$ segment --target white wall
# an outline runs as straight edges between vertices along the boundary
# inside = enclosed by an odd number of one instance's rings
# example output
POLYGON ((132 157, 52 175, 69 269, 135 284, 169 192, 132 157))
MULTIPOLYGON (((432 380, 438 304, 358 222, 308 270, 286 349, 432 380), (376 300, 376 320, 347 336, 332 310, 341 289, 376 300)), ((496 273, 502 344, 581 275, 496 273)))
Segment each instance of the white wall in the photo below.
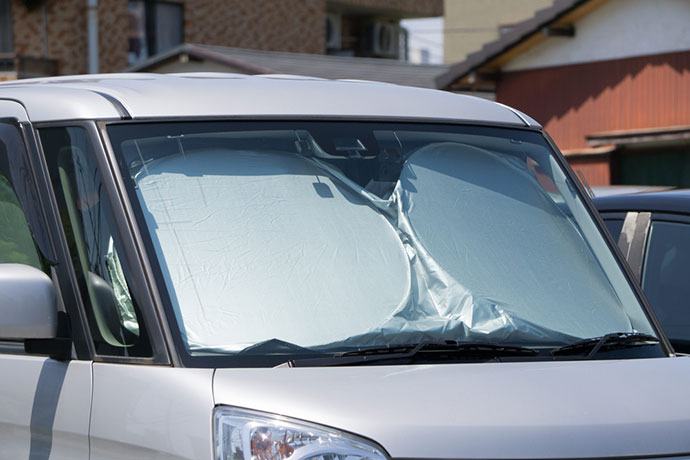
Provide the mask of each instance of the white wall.
POLYGON ((408 31, 408 40, 409 62, 417 64, 439 64, 443 63, 444 17, 426 18, 401 20, 401 26, 408 31), (428 51, 428 59, 425 63, 422 57, 423 50, 428 51))
POLYGON ((583 18, 575 24, 576 33, 575 37, 552 37, 509 62, 502 70, 511 71, 624 58, 628 57, 657 54, 677 51, 690 50, 690 0, 610 0, 583 18))
POLYGON ((534 15, 536 11, 553 5, 553 0, 444 0, 444 17, 445 21, 444 38, 444 58, 446 63, 453 63, 465 60, 468 54, 478 51, 485 44, 499 38, 499 30, 501 26, 508 26, 528 19, 534 15))

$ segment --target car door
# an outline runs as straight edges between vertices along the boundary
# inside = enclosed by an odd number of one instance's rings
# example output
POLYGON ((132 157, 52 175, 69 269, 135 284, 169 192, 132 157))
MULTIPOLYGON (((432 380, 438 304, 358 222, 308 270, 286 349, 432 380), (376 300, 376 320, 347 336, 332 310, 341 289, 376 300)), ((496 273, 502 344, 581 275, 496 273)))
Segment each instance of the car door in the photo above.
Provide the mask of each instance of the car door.
MULTIPOLYGON (((3 340, 0 336, 0 460, 32 459, 77 460, 89 458, 89 427, 92 373, 91 360, 79 358, 74 347, 66 360, 59 360, 43 355, 30 355, 26 353, 22 342, 3 340)), ((78 328, 69 327, 65 306, 73 303, 69 290, 60 282, 66 280, 54 242, 54 225, 43 208, 47 183, 41 183, 35 168, 37 158, 33 156, 36 151, 27 115, 21 105, 8 101, 0 101, 0 263, 19 263, 33 266, 44 271, 53 279, 59 293, 60 317, 64 320, 59 334, 66 335, 68 330, 78 334, 78 328)), ((0 298, 0 304, 10 300, 0 298)))
POLYGON ((213 407, 211 385, 212 373, 211 369, 173 369, 171 363, 148 283, 122 201, 116 190, 115 179, 99 137, 96 124, 92 122, 38 124, 37 130, 70 255, 68 263, 72 268, 86 316, 87 327, 94 358, 90 437, 90 458, 94 460, 137 459, 183 459, 210 458, 211 411, 213 407))

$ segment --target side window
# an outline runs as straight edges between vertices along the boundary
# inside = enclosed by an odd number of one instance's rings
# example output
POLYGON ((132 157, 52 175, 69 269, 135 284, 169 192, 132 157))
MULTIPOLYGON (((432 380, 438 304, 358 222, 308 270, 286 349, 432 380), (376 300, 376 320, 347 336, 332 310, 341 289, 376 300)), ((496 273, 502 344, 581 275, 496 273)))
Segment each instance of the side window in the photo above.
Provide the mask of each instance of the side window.
POLYGON ((642 286, 661 324, 677 351, 690 352, 690 307, 687 302, 690 297, 690 283, 688 283, 688 274, 690 267, 690 224, 659 221, 654 221, 651 226, 644 266, 642 286))
POLYGON ((624 221, 623 219, 609 219, 605 218, 604 223, 608 231, 612 237, 614 242, 617 242, 621 233, 624 221))
POLYGON ((128 356, 151 356, 151 347, 136 302, 131 293, 128 284, 128 268, 124 265, 122 245, 114 221, 108 197, 103 186, 100 173, 87 131, 79 127, 51 128, 41 130, 40 135, 57 200, 75 271, 79 280, 81 294, 86 304, 91 329, 97 353, 103 355, 128 356))
POLYGON ((18 198, 15 182, 22 179, 21 174, 21 166, 17 164, 16 155, 22 156, 24 152, 24 146, 20 132, 16 126, 0 123, 0 263, 17 263, 29 265, 40 269, 44 269, 38 249, 34 242, 26 216, 18 198))

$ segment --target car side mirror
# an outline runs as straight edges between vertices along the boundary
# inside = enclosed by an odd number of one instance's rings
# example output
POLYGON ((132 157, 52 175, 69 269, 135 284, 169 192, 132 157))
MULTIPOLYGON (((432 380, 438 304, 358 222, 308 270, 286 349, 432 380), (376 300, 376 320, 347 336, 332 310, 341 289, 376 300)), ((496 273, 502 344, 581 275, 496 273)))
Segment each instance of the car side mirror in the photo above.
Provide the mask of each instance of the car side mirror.
POLYGON ((57 337, 57 330, 58 318, 56 292, 51 279, 43 272, 31 266, 20 264, 2 263, 0 267, 0 339, 24 340, 29 339, 52 339, 57 337))

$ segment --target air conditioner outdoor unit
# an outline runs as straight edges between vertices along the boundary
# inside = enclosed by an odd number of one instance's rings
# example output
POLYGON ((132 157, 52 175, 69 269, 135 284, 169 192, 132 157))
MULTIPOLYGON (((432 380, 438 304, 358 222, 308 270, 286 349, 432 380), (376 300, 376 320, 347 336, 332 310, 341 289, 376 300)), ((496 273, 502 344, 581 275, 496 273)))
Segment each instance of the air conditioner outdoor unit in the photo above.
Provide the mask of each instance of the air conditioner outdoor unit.
POLYGON ((400 53, 400 45, 401 29, 399 25, 393 23, 379 22, 375 22, 371 28, 371 50, 373 55, 381 57, 398 58, 400 53))
POLYGON ((338 50, 342 48, 341 15, 333 13, 328 13, 326 17, 326 46, 327 50, 338 50))

